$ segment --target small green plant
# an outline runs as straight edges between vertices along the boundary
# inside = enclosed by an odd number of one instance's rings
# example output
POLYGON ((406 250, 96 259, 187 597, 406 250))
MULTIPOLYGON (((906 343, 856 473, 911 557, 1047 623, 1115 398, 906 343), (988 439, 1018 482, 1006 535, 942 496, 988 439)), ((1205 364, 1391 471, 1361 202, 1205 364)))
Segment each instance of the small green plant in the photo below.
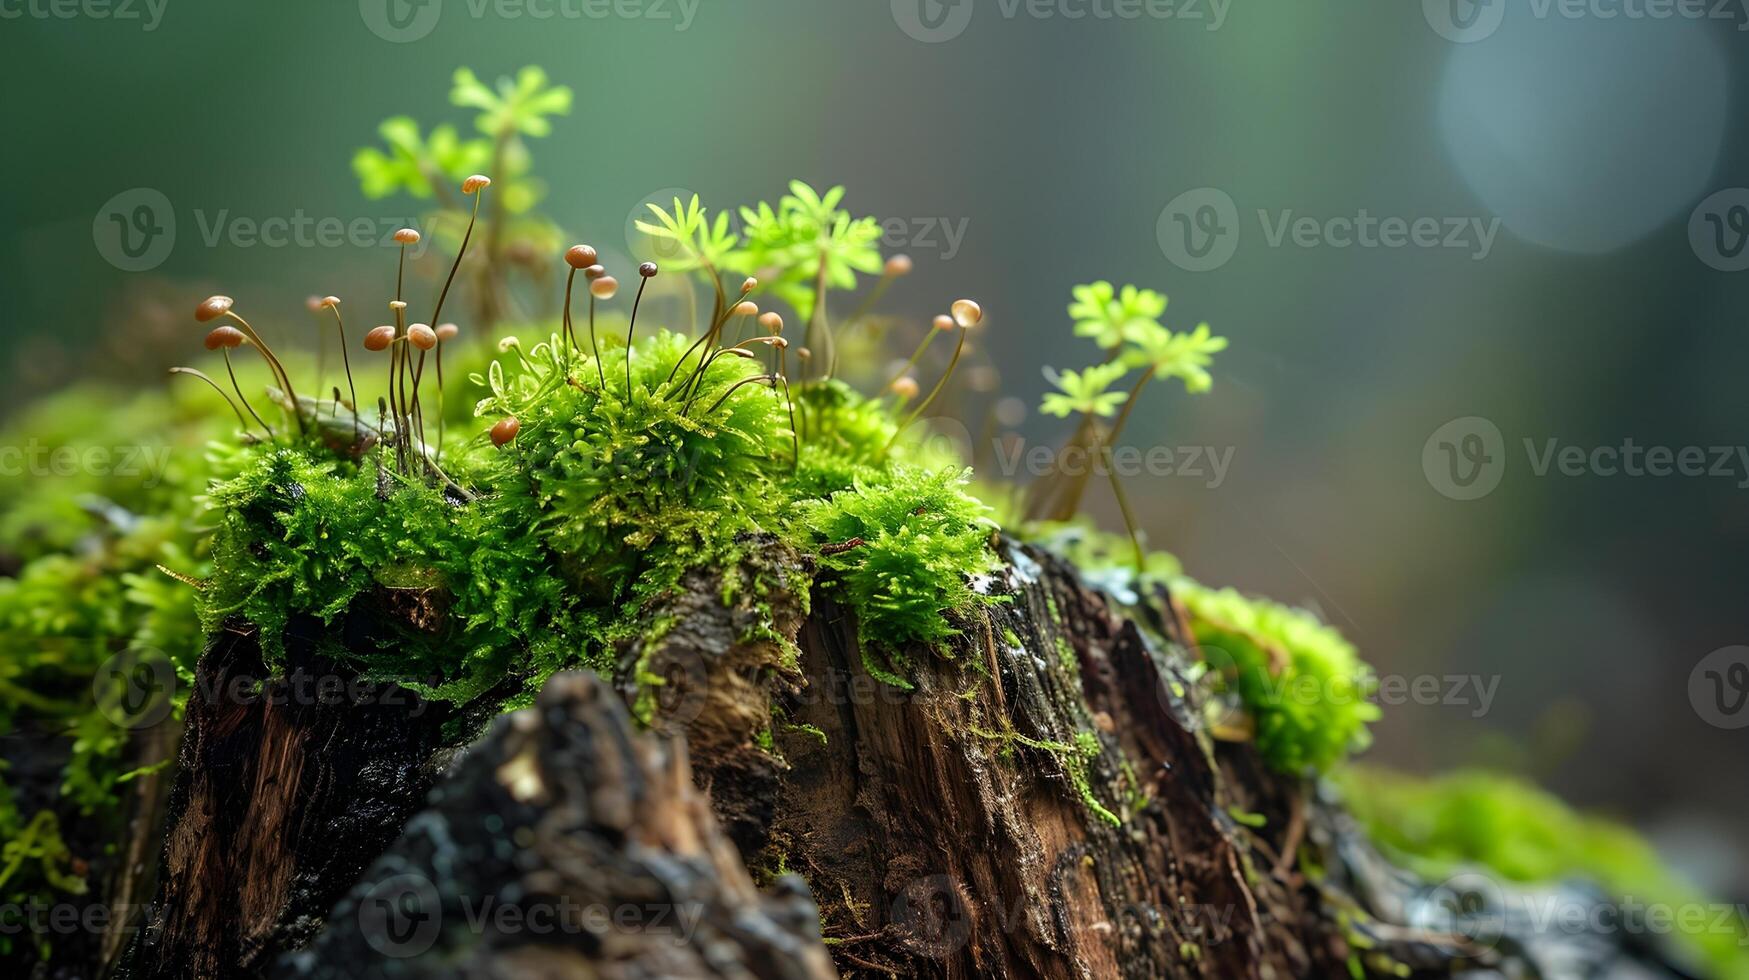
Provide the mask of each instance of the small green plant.
POLYGON ((1213 381, 1206 368, 1227 343, 1204 324, 1187 333, 1174 333, 1157 322, 1168 304, 1165 295, 1129 285, 1118 291, 1107 281, 1075 287, 1069 311, 1077 335, 1093 339, 1108 354, 1105 361, 1081 371, 1057 371, 1052 379, 1059 391, 1046 394, 1040 411, 1062 418, 1078 416, 1078 426, 1065 449, 1083 452, 1104 464, 1064 476, 1060 469, 1031 487, 1027 518, 1037 521, 1065 522, 1074 518, 1090 472, 1097 467, 1106 471, 1130 537, 1137 570, 1147 566, 1146 548, 1127 497, 1108 455, 1127 425, 1144 389, 1155 379, 1178 378, 1190 394, 1208 391, 1213 381), (1112 388, 1136 370, 1139 374, 1126 393, 1112 388))
POLYGON ((880 237, 880 225, 872 216, 854 219, 839 207, 845 192, 843 187, 830 188, 823 196, 801 181, 791 181, 789 194, 782 196, 775 208, 767 203, 740 209, 745 232, 742 246, 726 255, 731 267, 750 275, 776 269, 766 288, 794 309, 806 328, 803 343, 821 355, 816 368, 829 377, 835 362, 835 347, 826 314, 827 291, 855 289, 857 272, 870 275, 883 271, 883 263, 876 245, 880 237))
POLYGON ((553 117, 567 115, 574 99, 570 88, 551 84, 543 68, 528 66, 489 85, 466 67, 455 70, 449 100, 455 106, 478 111, 473 123, 480 136, 464 137, 453 124, 439 124, 427 133, 409 116, 393 116, 378 127, 384 146, 360 148, 351 161, 365 196, 376 200, 403 192, 418 200, 434 200, 440 209, 428 218, 429 227, 452 239, 459 234, 470 207, 452 190, 470 174, 489 172, 499 183, 486 221, 480 263, 471 271, 475 300, 472 320, 483 334, 508 316, 523 315, 511 290, 511 272, 519 269, 535 288, 545 283, 546 257, 558 249, 564 235, 554 222, 534 211, 546 194, 546 184, 534 175, 528 140, 550 135, 553 117))

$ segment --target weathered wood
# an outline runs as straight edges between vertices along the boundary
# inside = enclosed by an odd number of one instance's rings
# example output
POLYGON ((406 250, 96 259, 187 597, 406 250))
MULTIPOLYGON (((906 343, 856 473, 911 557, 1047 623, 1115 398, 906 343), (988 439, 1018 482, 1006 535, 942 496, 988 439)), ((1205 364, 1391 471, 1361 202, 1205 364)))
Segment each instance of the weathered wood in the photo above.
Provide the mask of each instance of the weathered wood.
MULTIPOLYGON (((1494 882, 1494 905, 1446 911, 1474 901, 1390 867, 1311 781, 1270 772, 1249 745, 1213 741, 1200 696, 1187 675, 1193 654, 1183 613, 1164 591, 1116 602, 1045 551, 1007 542, 1008 568, 979 586, 1008 600, 961 624, 962 638, 945 657, 914 650, 916 691, 878 684, 865 670, 852 618, 817 589, 810 616, 776 618, 802 650, 799 675, 775 668, 768 639, 755 652, 734 647, 734 627, 752 611, 702 599, 721 591, 699 580, 677 608, 685 625, 639 659, 676 665, 656 722, 685 726, 700 757, 735 758, 734 772, 759 775, 706 782, 716 809, 733 820, 750 866, 798 871, 810 884, 836 965, 844 976, 1103 978, 1107 977, 1264 978, 1348 976, 1351 959, 1381 974, 1407 963, 1421 976, 1563 976, 1564 964, 1633 964, 1637 976, 1683 976, 1660 955, 1625 936, 1548 936, 1500 911, 1528 893, 1494 882), (1367 949, 1391 954, 1381 968, 1365 961, 1367 949), (771 751, 756 744, 769 725, 771 751)), ((801 559, 777 549, 764 552, 765 574, 797 567, 801 559)))
POLYGON ((586 672, 552 677, 534 708, 506 717, 433 794, 432 803, 334 911, 329 927, 310 948, 286 959, 279 972, 287 978, 433 977, 768 978, 772 980, 828 980, 833 974, 805 885, 793 878, 761 896, 693 783, 684 743, 634 731, 629 715, 609 686, 586 672))
POLYGON ((222 631, 202 657, 189 701, 161 853, 156 898, 118 973, 125 978, 214 978, 256 974, 280 952, 308 943, 339 896, 399 833, 405 820, 422 806, 456 726, 448 712, 397 686, 347 684, 350 673, 315 654, 317 639, 329 634, 315 623, 303 620, 287 631, 288 672, 269 677, 252 631, 222 631))
MULTIPOLYGON (((1182 613, 1165 592, 1114 599, 1047 552, 1005 541, 1006 570, 974 584, 1003 601, 959 623, 961 638, 944 652, 913 651, 915 690, 903 691, 869 677, 853 620, 812 577, 808 560, 769 538, 750 545, 729 604, 719 572, 689 575, 669 608, 651 611, 668 629, 623 651, 614 685, 664 736, 634 734, 624 709, 591 679, 560 674, 539 701, 475 749, 395 841, 444 757, 440 712, 414 717, 352 707, 285 711, 192 701, 154 928, 137 944, 132 976, 260 976, 279 952, 305 948, 281 965, 288 976, 819 976, 1288 978, 1413 969, 1415 976, 1560 976, 1572 962, 1636 977, 1685 976, 1652 946, 1621 935, 1550 936, 1509 910, 1532 893, 1495 882, 1485 903, 1390 867, 1311 781, 1268 771, 1251 747, 1210 737, 1182 613), (557 935, 528 923, 566 909, 643 909, 618 927, 595 919, 557 935), (660 910, 697 910, 681 936, 654 921, 660 910)), ((260 669, 252 639, 226 636, 207 654, 203 674, 260 669)))
MULTIPOLYGON (((1304 976, 1342 969, 1342 948, 1288 866, 1277 880, 1267 847, 1228 815, 1228 807, 1262 807, 1273 828, 1286 828, 1299 791, 1233 792, 1198 726, 1173 658, 1049 556, 1017 547, 1007 573, 983 585, 1011 599, 966 623, 950 660, 919 651, 915 692, 880 685, 864 671, 853 622, 824 597, 792 635, 802 650, 800 680, 770 672, 764 711, 750 710, 745 682, 735 704, 744 740, 730 751, 755 754, 754 729, 772 726, 771 780, 733 780, 711 784, 713 803, 725 814, 772 814, 762 833, 743 833, 751 864, 796 869, 810 882, 841 971, 953 977, 1304 976), (1123 817, 1114 827, 1094 806, 1123 817)), ((725 722, 711 713, 717 701, 676 690, 668 701, 698 710, 687 725, 721 753, 725 722)), ((682 661, 700 656, 701 617, 732 618, 735 610, 689 609, 682 661)), ((706 672, 713 693, 733 668, 712 659, 706 672)))

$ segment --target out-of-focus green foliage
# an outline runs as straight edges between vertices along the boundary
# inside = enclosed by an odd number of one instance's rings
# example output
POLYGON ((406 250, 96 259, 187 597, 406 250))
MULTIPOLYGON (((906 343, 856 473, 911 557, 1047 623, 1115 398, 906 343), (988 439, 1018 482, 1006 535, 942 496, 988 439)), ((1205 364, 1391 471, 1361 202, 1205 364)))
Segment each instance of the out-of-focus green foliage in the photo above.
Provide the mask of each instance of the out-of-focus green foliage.
POLYGON ((1711 901, 1669 870, 1646 840, 1620 824, 1574 811, 1556 797, 1508 774, 1466 769, 1426 780, 1368 766, 1349 766, 1333 775, 1347 806, 1374 839, 1399 860, 1429 879, 1438 880, 1478 866, 1514 883, 1547 883, 1575 879, 1588 880, 1618 901, 1656 909, 1678 938, 1706 961, 1713 975, 1736 980, 1749 976, 1749 926, 1737 907, 1711 901))

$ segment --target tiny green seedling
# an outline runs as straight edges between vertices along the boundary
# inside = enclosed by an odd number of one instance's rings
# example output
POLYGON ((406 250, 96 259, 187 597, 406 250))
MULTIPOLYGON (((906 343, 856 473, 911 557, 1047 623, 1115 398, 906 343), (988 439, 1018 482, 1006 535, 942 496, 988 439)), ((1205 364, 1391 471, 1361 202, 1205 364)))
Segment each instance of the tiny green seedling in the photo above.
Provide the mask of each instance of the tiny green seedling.
MULTIPOLYGON (((1174 333, 1157 322, 1168 304, 1165 295, 1127 285, 1119 292, 1107 281, 1075 287, 1069 311, 1076 335, 1092 339, 1108 353, 1105 361, 1080 371, 1054 372, 1053 381, 1058 390, 1045 396, 1040 411, 1062 418, 1079 416, 1078 425, 1068 444, 1102 459, 1132 542, 1138 571, 1147 567, 1147 553, 1123 486, 1106 456, 1128 423, 1143 390, 1154 378, 1179 378, 1191 394, 1207 391, 1213 383, 1207 369, 1214 354, 1226 348, 1226 339, 1212 336, 1206 323, 1187 333, 1174 333), (1126 393, 1112 388, 1138 368, 1141 373, 1126 393), (1108 428, 1102 420, 1115 418, 1108 428)), ((1037 482, 1029 493, 1028 519, 1061 522, 1071 520, 1078 509, 1091 468, 1065 477, 1060 470, 1037 482)))

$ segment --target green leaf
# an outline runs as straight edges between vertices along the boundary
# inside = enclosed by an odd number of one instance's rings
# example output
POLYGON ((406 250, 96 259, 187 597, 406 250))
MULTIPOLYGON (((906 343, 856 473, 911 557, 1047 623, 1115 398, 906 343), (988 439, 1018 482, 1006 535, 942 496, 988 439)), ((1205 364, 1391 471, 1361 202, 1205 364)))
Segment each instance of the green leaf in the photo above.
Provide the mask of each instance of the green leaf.
POLYGON ((1189 333, 1174 333, 1155 324, 1136 332, 1123 356, 1123 362, 1133 367, 1150 367, 1158 378, 1180 378, 1189 392, 1196 393, 1207 391, 1212 385, 1212 379, 1206 368, 1212 363, 1213 355, 1225 349, 1228 343, 1225 338, 1212 336, 1208 324, 1202 324, 1189 333))
POLYGON ((1078 413, 1098 417, 1110 417, 1128 397, 1127 392, 1107 390, 1118 380, 1129 372, 1129 367, 1120 362, 1111 362, 1078 371, 1064 371, 1053 380, 1060 391, 1046 394, 1041 407, 1042 412, 1059 417, 1066 417, 1078 413))
POLYGON ((1103 349, 1114 349, 1152 327, 1159 327, 1158 319, 1166 309, 1168 297, 1153 291, 1125 285, 1120 294, 1110 282, 1101 281, 1073 288, 1073 301, 1067 310, 1075 322, 1075 335, 1094 339, 1103 349))

